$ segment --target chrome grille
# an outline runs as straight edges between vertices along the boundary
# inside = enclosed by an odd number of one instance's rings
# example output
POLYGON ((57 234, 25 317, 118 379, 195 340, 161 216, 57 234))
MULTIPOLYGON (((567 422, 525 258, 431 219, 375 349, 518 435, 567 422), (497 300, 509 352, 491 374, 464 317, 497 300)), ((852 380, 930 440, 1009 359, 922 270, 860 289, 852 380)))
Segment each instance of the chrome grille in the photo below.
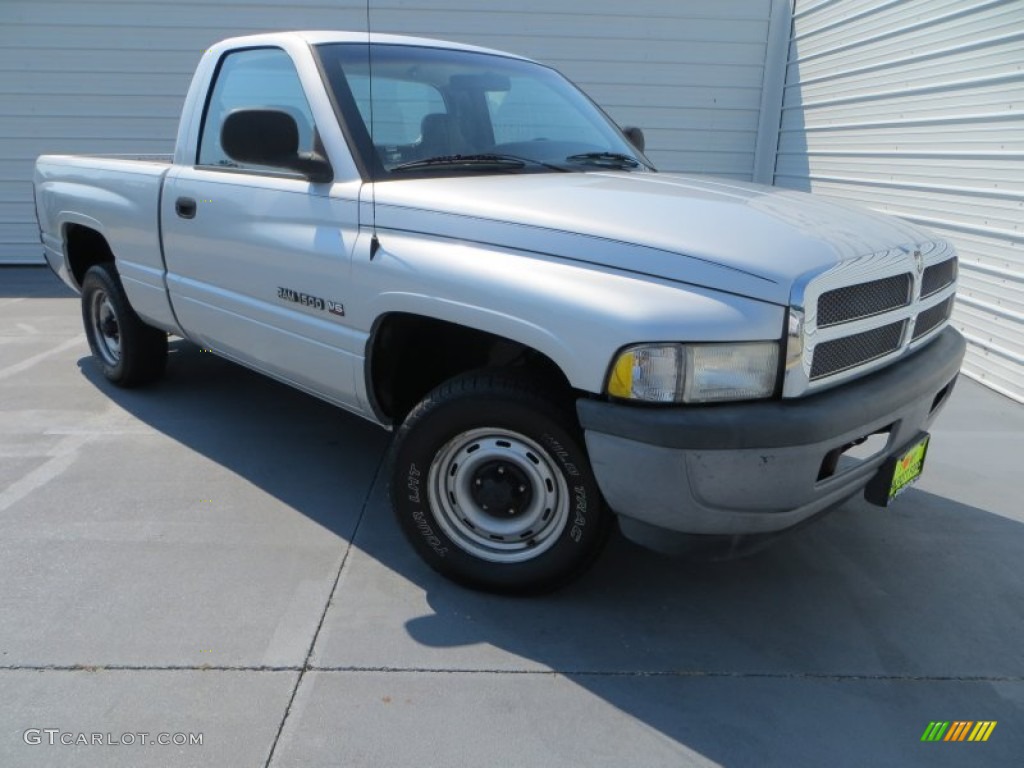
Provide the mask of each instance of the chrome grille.
POLYGON ((951 296, 944 301, 924 311, 917 315, 913 336, 914 341, 925 335, 936 327, 945 320, 949 318, 952 312, 954 297, 951 296))
POLYGON ((812 381, 855 367, 884 356, 900 348, 906 322, 900 321, 875 329, 821 343, 816 346, 810 377, 812 381))
POLYGON ((911 274, 905 273, 881 279, 835 289, 822 294, 817 303, 817 325, 822 328, 869 317, 908 305, 911 299, 913 282, 911 274))
POLYGON ((921 297, 925 298, 932 295, 953 283, 956 278, 957 262, 954 258, 931 266, 924 270, 922 281, 921 297))
POLYGON ((856 256, 846 255, 831 268, 800 281, 793 287, 787 329, 787 346, 783 396, 789 398, 824 389, 885 366, 904 353, 929 342, 948 324, 953 305, 957 276, 956 252, 948 242, 940 240, 913 248, 901 247, 856 256))

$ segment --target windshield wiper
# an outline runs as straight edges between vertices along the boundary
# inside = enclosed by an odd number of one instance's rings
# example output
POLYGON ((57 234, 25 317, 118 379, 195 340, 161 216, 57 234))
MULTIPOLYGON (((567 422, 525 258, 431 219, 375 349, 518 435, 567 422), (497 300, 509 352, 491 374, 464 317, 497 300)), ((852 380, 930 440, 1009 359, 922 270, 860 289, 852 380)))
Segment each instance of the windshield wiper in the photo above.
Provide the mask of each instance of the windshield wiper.
POLYGON ((489 153, 480 154, 454 155, 438 156, 402 163, 389 170, 397 171, 415 170, 434 167, 461 167, 482 168, 493 167, 519 169, 531 164, 562 172, 568 169, 536 160, 512 155, 489 153))
POLYGON ((610 152, 587 152, 568 156, 565 161, 572 162, 586 163, 605 167, 622 168, 637 168, 642 164, 631 156, 622 153, 610 152))

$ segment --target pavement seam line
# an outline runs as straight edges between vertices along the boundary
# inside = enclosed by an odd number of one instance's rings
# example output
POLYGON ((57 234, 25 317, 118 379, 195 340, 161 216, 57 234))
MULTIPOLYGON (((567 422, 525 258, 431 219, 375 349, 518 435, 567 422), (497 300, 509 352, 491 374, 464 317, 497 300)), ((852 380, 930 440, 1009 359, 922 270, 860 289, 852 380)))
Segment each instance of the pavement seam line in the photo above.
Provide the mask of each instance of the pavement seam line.
POLYGON ((488 675, 525 676, 561 676, 569 678, 589 677, 626 678, 674 678, 678 679, 715 678, 830 681, 845 682, 869 681, 886 682, 1024 682, 1024 676, 948 675, 886 675, 874 674, 798 672, 792 673, 754 672, 735 672, 708 670, 670 670, 640 671, 618 670, 520 670, 492 668, 448 668, 357 666, 339 667, 293 666, 199 665, 187 666, 163 665, 0 665, 0 673, 21 671, 90 672, 122 671, 183 672, 300 672, 311 671, 330 674, 382 673, 389 674, 488 675))
POLYGON ((700 678, 721 678, 795 680, 944 682, 1024 682, 1024 676, 948 675, 896 675, 845 673, 808 672, 778 673, 772 672, 705 670, 530 670, 471 668, 433 668, 355 667, 313 667, 312 671, 331 673, 398 673, 413 674, 434 673, 438 674, 547 676, 556 675, 567 677, 700 678))
POLYGON ((201 672, 216 671, 269 672, 295 672, 301 670, 299 666, 202 665, 141 665, 119 664, 77 664, 69 665, 53 664, 51 665, 0 665, 0 673, 15 671, 30 671, 45 672, 49 671, 64 672, 114 672, 123 671, 186 672, 197 671, 201 672))
POLYGON ((322 629, 330 606, 334 598, 343 571, 354 545, 382 467, 386 463, 389 452, 386 450, 378 462, 374 472, 349 541, 335 575, 334 581, 308 649, 306 656, 288 701, 263 768, 270 768, 272 761, 298 691, 307 670, 312 669, 310 662, 317 640, 322 629))

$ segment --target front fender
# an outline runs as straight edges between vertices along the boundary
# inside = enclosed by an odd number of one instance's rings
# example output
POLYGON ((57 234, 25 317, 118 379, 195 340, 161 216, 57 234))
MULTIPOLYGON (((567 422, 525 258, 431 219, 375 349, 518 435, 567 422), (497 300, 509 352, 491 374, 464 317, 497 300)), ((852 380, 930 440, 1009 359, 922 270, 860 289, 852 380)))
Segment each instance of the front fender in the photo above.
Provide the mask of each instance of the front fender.
POLYGON ((379 234, 380 248, 373 260, 354 265, 353 284, 368 287, 366 303, 355 305, 352 320, 369 330, 376 319, 393 311, 419 315, 485 331, 529 346, 555 362, 575 389, 600 393, 615 353, 628 344, 657 341, 740 341, 775 340, 781 337, 785 309, 765 302, 543 255, 416 234, 384 231, 379 234))

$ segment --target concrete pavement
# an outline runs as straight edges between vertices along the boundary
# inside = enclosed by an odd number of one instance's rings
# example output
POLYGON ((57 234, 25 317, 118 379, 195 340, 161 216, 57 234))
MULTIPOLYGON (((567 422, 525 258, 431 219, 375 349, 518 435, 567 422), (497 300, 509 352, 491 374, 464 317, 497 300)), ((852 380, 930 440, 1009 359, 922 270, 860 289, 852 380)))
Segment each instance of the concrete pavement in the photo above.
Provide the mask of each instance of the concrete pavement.
POLYGON ((0 268, 0 766, 1017 766, 1024 751, 1024 521, 1020 454, 1024 409, 964 378, 936 428, 923 481, 888 511, 855 502, 753 557, 732 563, 697 563, 656 556, 616 537, 593 572, 569 589, 545 598, 521 600, 472 593, 447 583, 420 563, 399 535, 384 499, 386 433, 329 406, 176 341, 167 378, 152 389, 121 392, 94 372, 81 331, 77 301, 44 269, 0 268), (920 743, 923 730, 933 720, 998 720, 987 743, 920 743), (144 744, 160 734, 202 734, 202 744, 144 744), (67 740, 101 734, 101 744, 59 744, 67 740))

